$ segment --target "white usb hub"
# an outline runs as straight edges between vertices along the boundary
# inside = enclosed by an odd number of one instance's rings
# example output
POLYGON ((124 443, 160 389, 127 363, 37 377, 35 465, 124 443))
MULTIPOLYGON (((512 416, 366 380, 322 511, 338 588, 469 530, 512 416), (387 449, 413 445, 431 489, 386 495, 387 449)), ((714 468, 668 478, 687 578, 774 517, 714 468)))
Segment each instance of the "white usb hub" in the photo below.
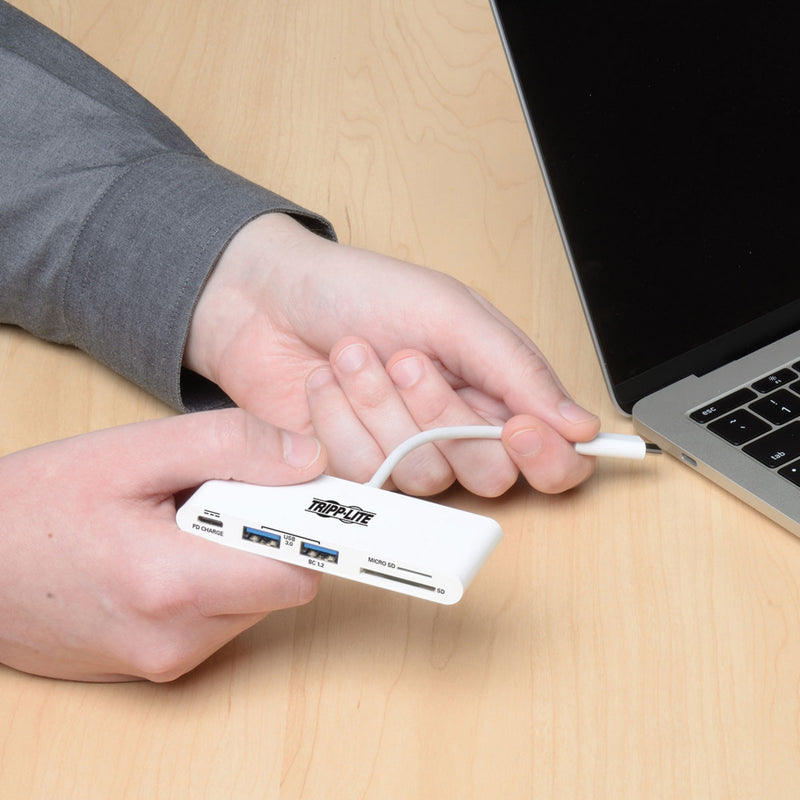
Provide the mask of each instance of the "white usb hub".
POLYGON ((210 481, 202 485, 177 513, 177 524, 184 530, 234 548, 442 604, 456 603, 503 535, 500 527, 493 519, 327 475, 307 483, 280 487, 266 487, 230 481, 210 481))

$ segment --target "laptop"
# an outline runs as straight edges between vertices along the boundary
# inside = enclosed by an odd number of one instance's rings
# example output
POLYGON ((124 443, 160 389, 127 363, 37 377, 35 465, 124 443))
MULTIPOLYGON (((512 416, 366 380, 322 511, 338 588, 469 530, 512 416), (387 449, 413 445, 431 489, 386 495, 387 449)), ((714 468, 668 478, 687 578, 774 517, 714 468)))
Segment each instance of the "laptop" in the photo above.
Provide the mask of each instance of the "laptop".
POLYGON ((800 536, 800 107, 800 5, 787 1, 735 4, 713 0, 602 3, 589 0, 490 0, 609 390, 616 404, 644 437, 800 536))

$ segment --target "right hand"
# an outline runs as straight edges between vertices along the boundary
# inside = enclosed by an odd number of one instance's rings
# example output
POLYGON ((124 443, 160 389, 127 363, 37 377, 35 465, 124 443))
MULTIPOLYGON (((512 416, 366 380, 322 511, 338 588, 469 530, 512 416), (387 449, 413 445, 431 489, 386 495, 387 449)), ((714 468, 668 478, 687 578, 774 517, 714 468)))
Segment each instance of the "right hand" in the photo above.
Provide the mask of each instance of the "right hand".
POLYGON ((594 459, 576 454, 573 443, 592 439, 599 432, 599 419, 572 400, 542 353, 523 332, 482 297, 457 280, 439 272, 323 239, 283 214, 266 214, 245 225, 228 244, 201 294, 190 326, 184 365, 219 385, 237 405, 281 427, 308 433, 312 431, 328 446, 331 473, 356 482, 367 481, 394 447, 422 430, 455 425, 503 425, 503 441, 442 442, 421 447, 399 463, 390 484, 409 494, 430 495, 443 491, 455 480, 477 495, 498 496, 512 486, 521 472, 536 490, 562 492, 587 479, 594 469, 594 459))
POLYGON ((99 681, 139 678, 165 682, 184 674, 271 611, 308 602, 316 595, 320 576, 309 570, 239 552, 182 531, 175 526, 176 496, 210 478, 235 479, 267 485, 286 485, 309 481, 324 471, 327 457, 316 439, 282 431, 238 409, 195 414, 115 428, 23 450, 0 459, 0 484, 3 488, 3 531, 0 546, 0 663, 31 673, 58 678, 99 681))

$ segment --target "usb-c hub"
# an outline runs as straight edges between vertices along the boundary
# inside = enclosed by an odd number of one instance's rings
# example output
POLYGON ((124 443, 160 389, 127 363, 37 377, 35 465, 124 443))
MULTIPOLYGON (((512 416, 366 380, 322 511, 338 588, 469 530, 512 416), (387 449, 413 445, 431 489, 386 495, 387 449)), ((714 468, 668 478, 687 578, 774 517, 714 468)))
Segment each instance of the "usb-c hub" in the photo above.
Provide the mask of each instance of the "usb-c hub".
POLYGON ((234 548, 390 590, 444 604, 456 603, 502 536, 501 527, 492 519, 419 499, 328 476, 322 476, 308 483, 279 487, 266 487, 230 481, 206 482, 179 511, 176 519, 180 528, 234 548))
MULTIPOLYGON (((368 483, 361 484, 325 475, 307 483, 275 488, 230 481, 208 481, 177 512, 177 523, 181 529, 233 548, 443 604, 456 603, 502 537, 501 528, 493 519, 385 490, 381 488, 396 465, 411 449, 438 439, 500 438, 502 429, 494 426, 469 426, 430 430, 416 435, 394 450, 368 483)), ((593 441, 575 444, 581 454, 640 459, 654 450, 636 436, 601 434, 593 441)))

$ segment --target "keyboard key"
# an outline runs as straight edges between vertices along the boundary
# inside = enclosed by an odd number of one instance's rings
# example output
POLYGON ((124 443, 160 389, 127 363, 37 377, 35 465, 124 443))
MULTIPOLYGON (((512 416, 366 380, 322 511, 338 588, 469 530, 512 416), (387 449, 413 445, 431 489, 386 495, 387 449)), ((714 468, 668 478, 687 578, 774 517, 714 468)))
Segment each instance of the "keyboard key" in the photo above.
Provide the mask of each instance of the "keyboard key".
POLYGON ((796 461, 791 464, 785 466, 778 470, 779 474, 789 480, 796 485, 800 487, 800 461, 796 461))
POLYGON ((776 430, 769 434, 746 445, 742 450, 770 468, 782 466, 800 457, 800 421, 796 421, 776 430))
POLYGON ((733 445, 741 445, 771 430, 771 426, 745 409, 741 409, 710 423, 707 428, 733 445))
POLYGON ((783 368, 759 380, 752 384, 752 388, 762 394, 770 392, 779 387, 796 379, 797 375, 794 371, 788 368, 783 368))
POLYGON ((755 412, 774 425, 781 425, 795 418, 800 416, 800 397, 786 389, 780 389, 750 404, 749 409, 755 412))
POLYGON ((757 397, 756 393, 749 389, 743 388, 717 400, 691 413, 690 418, 699 423, 706 423, 743 405, 757 397))

